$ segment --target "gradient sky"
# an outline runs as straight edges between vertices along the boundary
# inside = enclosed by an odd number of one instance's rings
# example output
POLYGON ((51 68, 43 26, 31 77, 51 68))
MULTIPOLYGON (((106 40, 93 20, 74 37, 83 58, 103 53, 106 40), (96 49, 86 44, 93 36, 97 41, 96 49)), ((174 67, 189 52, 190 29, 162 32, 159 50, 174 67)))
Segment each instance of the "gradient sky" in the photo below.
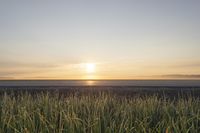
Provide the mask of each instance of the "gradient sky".
POLYGON ((195 78, 200 78, 200 1, 196 0, 98 0, 61 0, 42 0, 0 0, 0 79, 86 79, 90 78, 99 79, 141 79, 164 78, 184 78, 188 79, 195 78), (89 75, 85 70, 84 63, 96 63, 96 71, 89 75))

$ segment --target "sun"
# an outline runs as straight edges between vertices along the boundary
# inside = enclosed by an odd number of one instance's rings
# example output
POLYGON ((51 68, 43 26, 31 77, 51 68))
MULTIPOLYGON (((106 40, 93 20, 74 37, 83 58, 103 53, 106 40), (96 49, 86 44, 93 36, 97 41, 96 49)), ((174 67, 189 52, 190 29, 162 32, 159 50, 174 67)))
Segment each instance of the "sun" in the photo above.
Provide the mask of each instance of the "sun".
POLYGON ((95 71, 96 65, 93 63, 86 63, 86 72, 89 73, 94 73, 95 71))

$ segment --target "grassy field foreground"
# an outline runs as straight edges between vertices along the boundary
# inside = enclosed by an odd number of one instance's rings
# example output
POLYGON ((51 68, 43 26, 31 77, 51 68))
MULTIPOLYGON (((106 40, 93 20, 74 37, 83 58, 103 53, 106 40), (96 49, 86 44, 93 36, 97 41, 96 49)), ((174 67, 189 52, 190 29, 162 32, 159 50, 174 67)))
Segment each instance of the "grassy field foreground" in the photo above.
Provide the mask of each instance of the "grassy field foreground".
POLYGON ((59 133, 63 132, 70 133, 123 133, 129 133, 161 132, 165 133, 170 132, 184 133, 188 132, 195 133, 200 132, 200 99, 192 97, 187 98, 179 98, 175 100, 154 96, 146 96, 140 97, 138 96, 130 98, 124 96, 122 97, 108 93, 100 93, 97 95, 89 95, 75 96, 77 95, 64 96, 57 94, 41 93, 33 96, 28 93, 16 96, 9 94, 6 93, 0 96, 0 133, 10 133, 14 132, 19 133, 37 133, 41 132, 48 133, 59 133))

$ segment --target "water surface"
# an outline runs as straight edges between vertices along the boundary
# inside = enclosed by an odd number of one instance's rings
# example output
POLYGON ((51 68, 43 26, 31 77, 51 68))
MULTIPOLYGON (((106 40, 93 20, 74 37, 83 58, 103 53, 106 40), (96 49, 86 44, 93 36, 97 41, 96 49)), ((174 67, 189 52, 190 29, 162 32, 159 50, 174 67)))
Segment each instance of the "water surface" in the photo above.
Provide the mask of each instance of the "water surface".
POLYGON ((1 80, 0 82, 0 86, 148 86, 150 87, 157 86, 180 87, 200 87, 200 80, 1 80))

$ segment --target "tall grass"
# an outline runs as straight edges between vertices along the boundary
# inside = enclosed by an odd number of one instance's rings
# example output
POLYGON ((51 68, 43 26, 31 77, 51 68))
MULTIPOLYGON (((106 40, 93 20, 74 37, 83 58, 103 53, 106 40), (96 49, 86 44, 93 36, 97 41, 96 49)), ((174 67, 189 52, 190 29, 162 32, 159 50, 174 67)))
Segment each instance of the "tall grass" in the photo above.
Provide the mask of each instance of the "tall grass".
POLYGON ((158 132, 163 133, 167 132, 186 133, 196 133, 200 132, 200 101, 198 98, 190 97, 186 99, 181 97, 175 100, 169 100, 166 98, 158 98, 157 96, 135 97, 131 98, 121 97, 107 93, 100 93, 97 95, 87 95, 77 96, 73 95, 69 96, 61 96, 58 94, 41 93, 33 96, 28 93, 16 96, 4 94, 0 98, 0 133, 13 133, 11 132, 19 133, 60 133, 64 132, 69 133, 131 133, 153 133, 158 132))

